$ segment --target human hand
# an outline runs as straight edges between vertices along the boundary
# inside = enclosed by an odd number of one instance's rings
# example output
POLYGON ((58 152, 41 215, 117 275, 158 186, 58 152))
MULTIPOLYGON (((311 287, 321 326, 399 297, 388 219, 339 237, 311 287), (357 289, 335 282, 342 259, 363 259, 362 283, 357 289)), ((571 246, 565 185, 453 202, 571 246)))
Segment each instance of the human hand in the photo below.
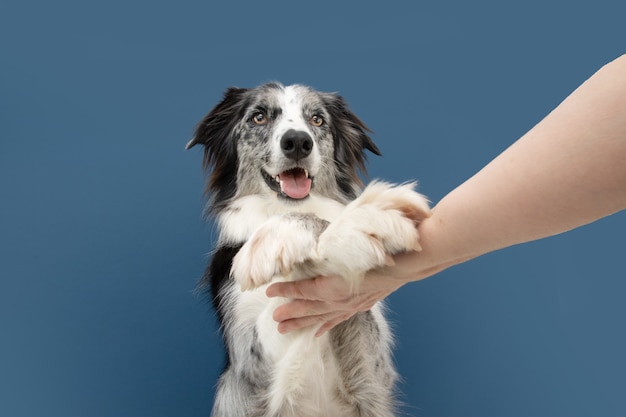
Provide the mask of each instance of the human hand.
POLYGON ((294 299, 276 308, 273 315, 274 320, 278 321, 278 332, 285 333, 315 325, 321 325, 315 335, 320 336, 340 323, 348 319, 358 312, 368 310, 408 281, 392 277, 386 269, 372 270, 366 274, 362 282, 356 290, 351 288, 351 284, 339 276, 322 276, 298 281, 282 282, 274 283, 267 288, 266 293, 268 297, 281 297, 294 299))

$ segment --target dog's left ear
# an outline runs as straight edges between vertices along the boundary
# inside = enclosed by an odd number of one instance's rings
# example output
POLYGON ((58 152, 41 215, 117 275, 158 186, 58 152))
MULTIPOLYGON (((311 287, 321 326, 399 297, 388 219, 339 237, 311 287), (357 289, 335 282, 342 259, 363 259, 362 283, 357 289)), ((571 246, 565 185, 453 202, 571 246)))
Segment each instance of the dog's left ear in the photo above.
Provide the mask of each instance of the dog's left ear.
POLYGON ((353 126, 360 130, 360 138, 362 145, 363 149, 366 149, 378 156, 381 156, 382 154, 376 145, 371 138, 368 133, 372 132, 355 114, 348 110, 348 117, 351 122, 353 126))
POLYGON ((349 108, 345 100, 340 96, 336 94, 327 94, 324 98, 328 110, 332 119, 331 126, 332 132, 335 142, 335 158, 340 161, 347 167, 358 167, 365 173, 365 149, 376 155, 381 155, 380 151, 369 135, 371 131, 349 108))

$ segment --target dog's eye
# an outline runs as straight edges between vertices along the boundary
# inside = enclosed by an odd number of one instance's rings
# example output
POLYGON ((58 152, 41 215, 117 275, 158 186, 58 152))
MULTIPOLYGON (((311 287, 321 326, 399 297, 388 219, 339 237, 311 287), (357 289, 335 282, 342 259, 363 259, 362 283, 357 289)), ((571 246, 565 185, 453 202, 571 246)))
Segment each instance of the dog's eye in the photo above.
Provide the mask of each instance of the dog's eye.
POLYGON ((258 112, 253 115, 252 120, 256 125, 263 125, 267 124, 268 120, 266 115, 262 112, 258 112))
POLYGON ((309 119, 310 124, 316 127, 319 127, 323 125, 324 124, 324 120, 322 116, 318 115, 314 115, 309 119))

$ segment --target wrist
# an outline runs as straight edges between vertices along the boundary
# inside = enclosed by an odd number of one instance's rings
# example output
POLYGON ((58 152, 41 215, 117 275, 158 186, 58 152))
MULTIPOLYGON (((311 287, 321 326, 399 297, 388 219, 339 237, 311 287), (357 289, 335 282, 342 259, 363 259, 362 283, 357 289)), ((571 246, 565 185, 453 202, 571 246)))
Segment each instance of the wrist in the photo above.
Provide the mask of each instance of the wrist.
POLYGON ((403 253, 394 256, 394 265, 388 268, 387 272, 387 276, 399 281, 399 285, 403 285, 409 282, 416 281, 429 277, 449 267, 474 257, 469 255, 456 253, 454 249, 457 246, 454 241, 446 240, 446 237, 450 237, 446 231, 445 223, 437 213, 433 213, 433 216, 426 219, 418 226, 422 250, 403 253))

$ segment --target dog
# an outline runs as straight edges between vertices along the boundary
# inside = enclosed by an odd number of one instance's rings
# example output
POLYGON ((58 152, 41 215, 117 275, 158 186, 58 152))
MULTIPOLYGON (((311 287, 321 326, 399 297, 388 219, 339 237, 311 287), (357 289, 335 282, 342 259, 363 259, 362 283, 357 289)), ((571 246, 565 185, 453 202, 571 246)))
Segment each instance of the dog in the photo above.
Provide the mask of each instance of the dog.
POLYGON ((207 171, 208 214, 214 217, 219 231, 216 247, 200 286, 209 290, 220 324, 227 355, 225 368, 218 382, 212 417, 391 417, 397 414, 396 372, 392 359, 392 335, 380 303, 338 325, 320 337, 315 337, 316 327, 280 335, 272 316, 274 308, 288 300, 267 298, 264 291, 270 282, 333 274, 342 276, 356 292, 367 270, 393 264, 392 254, 420 249, 417 225, 430 214, 427 199, 413 190, 415 184, 394 185, 376 180, 364 188, 358 173, 366 173, 366 150, 378 156, 381 152, 369 136, 370 130, 349 108, 345 100, 337 94, 320 92, 303 85, 284 85, 274 82, 251 88, 228 88, 221 101, 199 123, 186 148, 204 145, 204 166, 207 171))

